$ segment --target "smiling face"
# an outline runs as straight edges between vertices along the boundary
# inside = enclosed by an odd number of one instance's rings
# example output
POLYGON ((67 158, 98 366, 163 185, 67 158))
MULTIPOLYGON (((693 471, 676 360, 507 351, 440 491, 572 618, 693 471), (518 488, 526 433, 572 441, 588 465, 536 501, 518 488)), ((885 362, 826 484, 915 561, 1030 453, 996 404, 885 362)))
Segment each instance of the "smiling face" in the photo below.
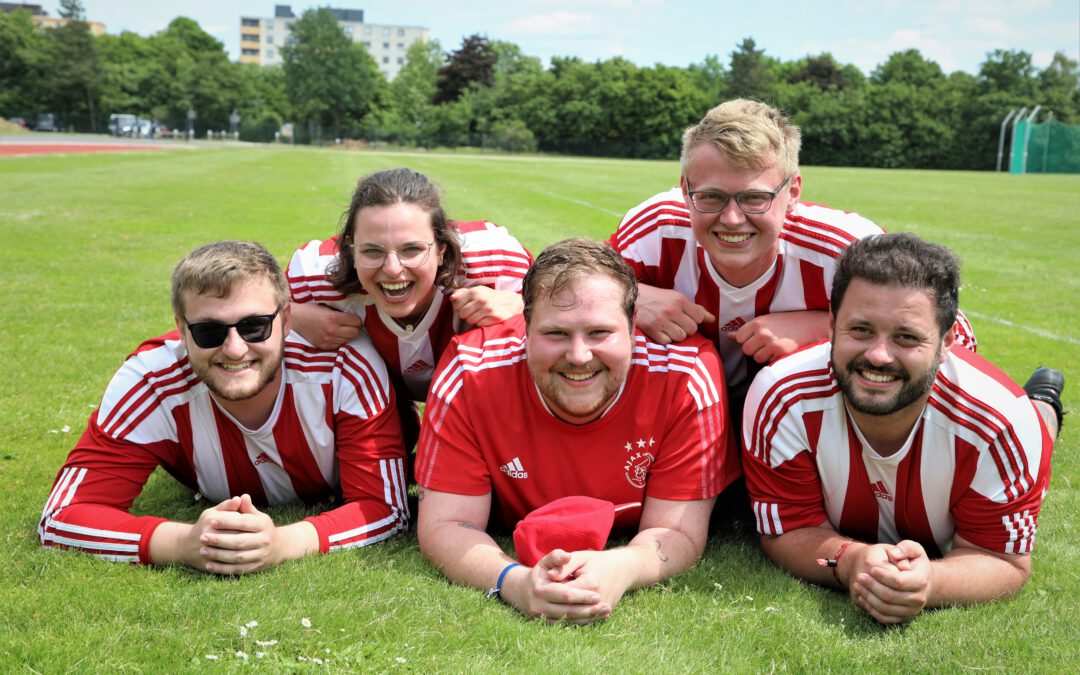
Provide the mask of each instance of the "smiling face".
POLYGON ((184 317, 175 318, 194 373, 207 385, 212 394, 225 409, 235 413, 264 407, 268 414, 279 389, 274 384, 280 382, 285 339, 290 327, 289 308, 287 304, 274 319, 270 337, 263 342, 249 343, 242 339, 235 328, 230 328, 223 344, 213 348, 201 348, 193 340, 185 323, 217 322, 231 324, 250 316, 273 314, 278 307, 273 285, 264 277, 256 277, 235 285, 227 296, 222 298, 186 291, 184 295, 184 317))
MULTIPOLYGON (((437 271, 443 256, 443 246, 436 245, 428 254, 423 263, 416 267, 404 267, 396 254, 388 254, 383 265, 374 269, 355 265, 357 275, 362 286, 384 313, 403 323, 415 321, 428 309, 435 294, 435 282, 437 271)), ((397 203, 387 206, 369 206, 357 211, 353 225, 354 261, 361 257, 355 253, 369 247, 377 247, 387 251, 404 251, 417 242, 427 245, 435 239, 430 214, 414 204, 397 203)))
POLYGON ((688 187, 694 191, 713 190, 733 194, 750 190, 772 192, 788 177, 772 162, 761 168, 743 168, 736 166, 712 143, 704 142, 693 149, 686 164, 682 187, 689 211, 692 229, 696 239, 704 248, 717 272, 731 285, 741 287, 751 283, 767 271, 776 259, 779 239, 786 213, 794 209, 801 191, 801 176, 796 172, 778 193, 767 212, 747 216, 732 198, 719 213, 701 213, 694 208, 687 193, 688 187))
POLYGON ((597 275, 572 282, 553 297, 543 294, 535 299, 527 330, 526 357, 530 373, 546 403, 557 417, 573 424, 583 424, 597 419, 614 400, 625 380, 630 366, 633 340, 623 301, 625 293, 622 287, 610 277, 597 275))
POLYGON ((953 341, 953 330, 947 330, 943 338, 937 321, 935 304, 929 293, 923 289, 876 284, 857 278, 851 281, 834 321, 832 343, 832 366, 850 409, 866 415, 882 416, 904 411, 921 410, 933 386, 939 366, 945 359, 953 341))

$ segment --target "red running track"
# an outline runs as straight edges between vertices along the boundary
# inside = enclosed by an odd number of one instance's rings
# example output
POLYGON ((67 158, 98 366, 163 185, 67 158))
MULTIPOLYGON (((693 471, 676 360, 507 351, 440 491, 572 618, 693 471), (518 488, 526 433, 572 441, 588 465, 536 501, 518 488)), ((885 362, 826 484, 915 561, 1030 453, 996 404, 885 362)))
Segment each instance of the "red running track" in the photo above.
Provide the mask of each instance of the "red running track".
POLYGON ((36 155, 41 154, 72 153, 147 150, 163 150, 176 149, 172 146, 104 144, 73 144, 41 143, 13 143, 11 144, 0 144, 0 156, 36 155))

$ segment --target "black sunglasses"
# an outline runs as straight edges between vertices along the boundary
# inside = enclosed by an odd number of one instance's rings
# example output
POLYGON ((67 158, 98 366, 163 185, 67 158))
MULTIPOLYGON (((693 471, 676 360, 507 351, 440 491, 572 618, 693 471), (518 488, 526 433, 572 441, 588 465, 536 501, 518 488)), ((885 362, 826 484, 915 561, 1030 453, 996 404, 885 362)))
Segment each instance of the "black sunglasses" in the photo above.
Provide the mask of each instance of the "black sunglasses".
POLYGON ((236 328, 238 334, 246 343, 258 343, 263 342, 270 338, 274 319, 281 310, 280 306, 273 314, 265 315, 255 315, 246 317, 235 323, 229 324, 213 321, 192 324, 184 320, 191 336, 197 346, 204 349, 217 348, 224 343, 231 328, 236 328))

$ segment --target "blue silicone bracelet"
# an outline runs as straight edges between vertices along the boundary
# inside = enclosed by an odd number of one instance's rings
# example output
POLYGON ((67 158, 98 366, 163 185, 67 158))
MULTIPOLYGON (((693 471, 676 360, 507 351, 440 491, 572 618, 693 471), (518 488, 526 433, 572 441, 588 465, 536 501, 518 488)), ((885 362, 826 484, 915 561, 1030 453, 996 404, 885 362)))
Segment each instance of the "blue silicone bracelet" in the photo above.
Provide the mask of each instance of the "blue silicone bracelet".
POLYGON ((515 567, 520 566, 518 562, 514 562, 509 564, 502 570, 497 579, 496 585, 487 592, 486 597, 489 599, 493 599, 500 596, 501 591, 505 577, 510 570, 515 567))

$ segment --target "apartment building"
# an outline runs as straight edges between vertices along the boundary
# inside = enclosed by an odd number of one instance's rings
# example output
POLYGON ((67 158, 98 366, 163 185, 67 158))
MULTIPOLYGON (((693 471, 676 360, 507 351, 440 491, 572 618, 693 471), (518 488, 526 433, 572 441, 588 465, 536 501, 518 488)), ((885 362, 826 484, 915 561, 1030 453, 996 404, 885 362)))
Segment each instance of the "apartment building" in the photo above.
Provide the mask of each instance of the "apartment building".
MULTIPOLYGON (((429 30, 423 27, 366 23, 363 10, 329 8, 344 31, 354 42, 362 44, 375 60, 379 68, 388 80, 392 80, 400 71, 405 62, 406 51, 413 42, 429 40, 429 30)), ((290 5, 275 5, 274 17, 240 17, 240 62, 245 63, 255 63, 265 66, 282 65, 283 59, 280 48, 293 39, 289 28, 298 17, 294 14, 290 5)))
MULTIPOLYGON (((67 23, 68 19, 57 17, 50 17, 41 5, 25 3, 0 3, 0 12, 6 13, 21 10, 29 11, 32 16, 32 21, 39 29, 51 29, 67 23)), ((105 33, 106 27, 102 22, 88 20, 87 23, 91 32, 95 36, 100 36, 105 33)))

